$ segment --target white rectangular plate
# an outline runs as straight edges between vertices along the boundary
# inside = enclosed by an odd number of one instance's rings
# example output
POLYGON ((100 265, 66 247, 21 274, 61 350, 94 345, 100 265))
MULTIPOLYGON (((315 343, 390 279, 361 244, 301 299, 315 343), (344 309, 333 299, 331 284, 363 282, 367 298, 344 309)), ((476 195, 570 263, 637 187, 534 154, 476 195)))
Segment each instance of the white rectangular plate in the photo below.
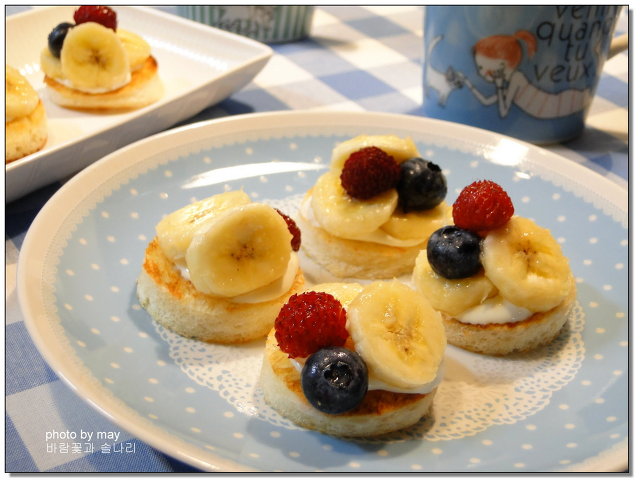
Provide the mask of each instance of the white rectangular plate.
POLYGON ((38 8, 6 18, 6 63, 20 70, 37 90, 44 102, 48 118, 49 138, 43 150, 6 165, 6 201, 10 202, 36 189, 73 174, 105 155, 136 140, 167 128, 196 114, 207 107, 224 99, 247 84, 266 64, 272 53, 268 46, 249 39, 150 8, 117 6, 118 26, 139 34, 149 42, 159 65, 159 74, 164 86, 164 96, 155 104, 131 112, 115 114, 96 114, 64 109, 50 102, 47 96, 39 63, 40 53, 47 45, 47 37, 52 28, 62 21, 73 21, 74 7, 58 7, 38 8))

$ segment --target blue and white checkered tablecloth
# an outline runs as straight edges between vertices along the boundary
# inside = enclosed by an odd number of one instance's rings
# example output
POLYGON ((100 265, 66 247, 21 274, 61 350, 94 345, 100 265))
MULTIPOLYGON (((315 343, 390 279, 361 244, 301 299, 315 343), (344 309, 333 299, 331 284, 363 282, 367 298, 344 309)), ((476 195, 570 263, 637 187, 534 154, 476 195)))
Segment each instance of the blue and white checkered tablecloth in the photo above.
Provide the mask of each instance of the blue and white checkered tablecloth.
MULTIPOLYGON (((421 78, 423 9, 415 6, 324 6, 316 8, 311 37, 303 41, 274 45, 274 56, 252 83, 223 102, 208 108, 185 123, 250 112, 305 109, 331 109, 359 111, 375 111, 421 115, 421 78)), ((194 469, 155 450, 108 420, 69 389, 48 366, 34 346, 26 329, 16 293, 17 261, 25 235, 38 211, 61 186, 61 182, 32 193, 6 206, 6 330, 5 471, 11 473, 34 472, 190 472, 194 469), (78 431, 92 429, 118 434, 118 446, 103 447, 97 441, 93 448, 59 447, 43 453, 39 451, 52 431, 78 431)), ((629 176, 628 139, 629 98, 628 53, 624 52, 607 61, 587 123, 587 129, 580 138, 563 144, 551 145, 548 149, 587 167, 627 189, 629 176)), ((628 13, 625 8, 618 26, 618 33, 628 30, 628 13)), ((21 9, 7 9, 7 15, 21 9)), ((161 7, 174 12, 173 7, 161 7)))

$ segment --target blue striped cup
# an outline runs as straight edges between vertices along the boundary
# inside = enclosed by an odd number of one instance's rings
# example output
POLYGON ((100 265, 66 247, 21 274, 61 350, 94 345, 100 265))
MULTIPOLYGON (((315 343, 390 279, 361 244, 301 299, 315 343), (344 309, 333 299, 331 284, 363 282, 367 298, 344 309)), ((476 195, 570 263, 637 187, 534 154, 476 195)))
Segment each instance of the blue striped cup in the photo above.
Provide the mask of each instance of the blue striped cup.
POLYGON ((197 5, 183 5, 178 7, 178 13, 187 18, 266 43, 276 43, 287 42, 302 39, 309 35, 314 10, 314 6, 297 6, 279 5, 275 6, 261 5, 250 6, 246 5, 217 6, 197 5))

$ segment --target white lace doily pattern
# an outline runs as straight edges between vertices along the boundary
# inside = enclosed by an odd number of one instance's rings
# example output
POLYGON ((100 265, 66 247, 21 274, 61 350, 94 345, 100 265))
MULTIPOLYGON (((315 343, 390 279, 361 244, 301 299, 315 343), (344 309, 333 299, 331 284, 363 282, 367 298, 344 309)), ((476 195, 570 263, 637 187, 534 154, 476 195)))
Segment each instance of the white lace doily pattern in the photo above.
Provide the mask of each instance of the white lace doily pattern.
MULTIPOLYGON (((574 378, 580 367, 585 351, 581 333, 585 323, 584 312, 577 302, 565 326, 558 337, 548 346, 523 355, 508 357, 493 357, 476 354, 452 347, 447 349, 444 365, 445 373, 434 400, 432 416, 424 419, 412 427, 372 440, 389 442, 416 439, 435 441, 457 439, 477 434, 493 425, 512 424, 538 412, 548 404, 554 391, 559 390, 574 378)), ((264 402, 259 381, 264 345, 263 341, 237 346, 210 344, 181 337, 154 322, 156 330, 169 347, 169 355, 185 374, 195 382, 215 391, 238 411, 285 428, 297 428, 290 421, 282 417, 264 402)), ((286 203, 279 206, 286 208, 286 203)))

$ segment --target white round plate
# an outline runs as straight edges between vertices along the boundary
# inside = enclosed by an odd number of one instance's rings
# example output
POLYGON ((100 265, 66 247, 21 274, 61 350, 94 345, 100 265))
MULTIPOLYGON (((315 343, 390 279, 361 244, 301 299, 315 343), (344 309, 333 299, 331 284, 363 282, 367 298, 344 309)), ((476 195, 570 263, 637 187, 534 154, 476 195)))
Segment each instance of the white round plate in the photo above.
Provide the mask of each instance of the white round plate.
POLYGON ((100 160, 67 183, 40 212, 29 231, 20 254, 18 280, 20 301, 32 339, 51 366, 75 391, 125 429, 161 451, 205 470, 412 472, 516 472, 624 469, 628 464, 628 233, 627 192, 583 167, 540 148, 474 128, 411 116, 368 113, 324 112, 278 112, 233 117, 184 127, 139 141, 100 160), (422 155, 441 166, 448 178, 447 202, 452 204, 462 187, 482 177, 498 182, 511 194, 517 212, 550 229, 563 246, 578 282, 578 300, 567 325, 553 345, 526 355, 501 358, 480 356, 449 346, 432 416, 407 430, 375 439, 344 440, 297 428, 264 405, 257 377, 261 365, 262 342, 236 347, 200 344, 174 335, 158 327, 136 301, 135 285, 144 251, 161 216, 190 202, 225 190, 243 188, 255 200, 268 202, 294 214, 297 203, 327 166, 333 145, 356 135, 387 133, 413 137, 422 155))

